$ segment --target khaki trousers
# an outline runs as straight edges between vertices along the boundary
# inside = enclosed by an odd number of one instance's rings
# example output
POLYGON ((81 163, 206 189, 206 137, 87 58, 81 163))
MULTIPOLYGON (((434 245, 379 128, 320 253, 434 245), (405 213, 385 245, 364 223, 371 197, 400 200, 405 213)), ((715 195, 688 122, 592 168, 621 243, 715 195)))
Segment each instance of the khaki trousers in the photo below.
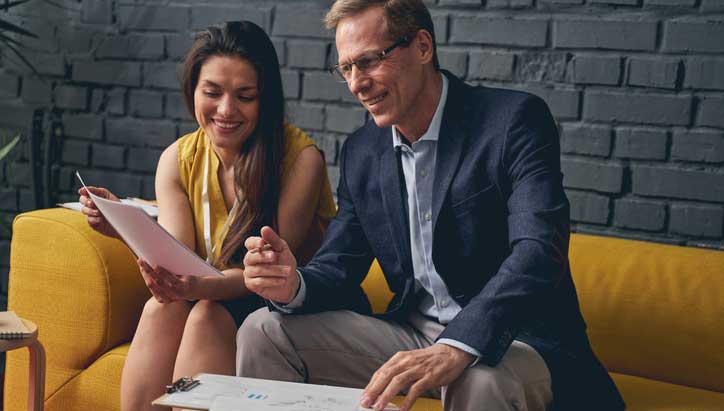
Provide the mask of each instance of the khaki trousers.
MULTIPOLYGON (((398 351, 405 351, 429 347, 445 327, 419 314, 413 314, 406 322, 387 321, 347 311, 337 311, 306 315, 287 315, 261 308, 248 316, 237 333, 237 350, 236 369, 239 376, 360 388, 364 388, 375 371, 398 351)), ((545 410, 552 400, 550 375, 544 361, 532 347, 516 339, 498 365, 494 367, 479 364, 466 370, 458 379, 438 392, 428 393, 432 397, 442 398, 445 410, 478 411, 517 410, 545 410)))

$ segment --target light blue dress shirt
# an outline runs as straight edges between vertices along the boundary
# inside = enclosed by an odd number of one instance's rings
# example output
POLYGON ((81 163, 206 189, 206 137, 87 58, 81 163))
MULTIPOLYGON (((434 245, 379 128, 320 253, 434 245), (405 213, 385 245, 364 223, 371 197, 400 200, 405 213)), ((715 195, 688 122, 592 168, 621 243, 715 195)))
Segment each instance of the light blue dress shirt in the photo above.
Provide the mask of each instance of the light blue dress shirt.
MULTIPOLYGON (((436 161, 436 150, 448 88, 448 79, 440 73, 443 82, 440 100, 427 131, 416 141, 409 145, 403 141, 396 128, 392 126, 392 136, 394 148, 401 151, 401 162, 406 185, 412 262, 415 280, 415 291, 420 298, 419 311, 426 316, 438 319, 440 324, 447 324, 461 311, 461 307, 452 299, 446 286, 434 266, 432 259, 432 208, 433 186, 436 161)), ((299 291, 294 299, 287 305, 272 304, 282 312, 291 313, 293 309, 301 307, 306 295, 306 288, 302 275, 298 272, 301 282, 299 291)), ((477 358, 470 366, 476 365, 480 356, 479 351, 457 340, 444 338, 436 342, 459 348, 477 358)))

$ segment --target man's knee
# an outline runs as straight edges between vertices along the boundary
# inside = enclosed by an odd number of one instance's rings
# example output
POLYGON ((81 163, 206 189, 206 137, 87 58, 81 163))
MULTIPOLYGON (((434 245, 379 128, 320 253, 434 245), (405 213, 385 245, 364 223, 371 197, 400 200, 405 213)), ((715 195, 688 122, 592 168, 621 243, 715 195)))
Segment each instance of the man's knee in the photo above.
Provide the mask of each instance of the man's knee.
POLYGON ((237 347, 238 351, 244 351, 251 350, 257 347, 262 347, 268 344, 273 334, 268 331, 274 329, 279 329, 281 326, 282 317, 280 313, 270 311, 266 308, 260 308, 247 316, 238 330, 236 335, 237 347))
POLYGON ((525 394, 522 384, 510 375, 508 371, 501 367, 491 367, 479 365, 466 370, 454 381, 442 390, 443 401, 445 410, 465 410, 482 409, 486 403, 486 409, 511 411, 526 410, 525 394))

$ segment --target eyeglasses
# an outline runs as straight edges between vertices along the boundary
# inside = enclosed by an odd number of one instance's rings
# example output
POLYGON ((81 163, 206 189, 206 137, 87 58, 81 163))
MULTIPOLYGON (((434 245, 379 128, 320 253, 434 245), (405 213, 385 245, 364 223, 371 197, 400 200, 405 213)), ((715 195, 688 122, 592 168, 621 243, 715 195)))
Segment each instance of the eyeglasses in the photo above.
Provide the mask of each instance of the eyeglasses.
POLYGON ((351 76, 353 66, 356 66, 359 71, 365 73, 377 67, 386 56, 397 47, 408 44, 410 40, 409 37, 405 36, 389 47, 377 53, 368 53, 363 55, 353 62, 342 64, 337 64, 328 69, 335 79, 340 82, 347 82, 351 76))

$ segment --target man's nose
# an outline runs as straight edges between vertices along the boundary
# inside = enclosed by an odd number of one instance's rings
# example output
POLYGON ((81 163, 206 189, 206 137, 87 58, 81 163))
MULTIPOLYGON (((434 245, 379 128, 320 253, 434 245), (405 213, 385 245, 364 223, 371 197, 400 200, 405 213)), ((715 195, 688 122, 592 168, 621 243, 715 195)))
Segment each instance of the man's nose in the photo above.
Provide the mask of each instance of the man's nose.
POLYGON ((366 88, 369 87, 370 81, 369 77, 364 73, 358 69, 356 65, 353 65, 348 78, 347 79, 347 84, 350 91, 353 95, 355 95, 366 88))

